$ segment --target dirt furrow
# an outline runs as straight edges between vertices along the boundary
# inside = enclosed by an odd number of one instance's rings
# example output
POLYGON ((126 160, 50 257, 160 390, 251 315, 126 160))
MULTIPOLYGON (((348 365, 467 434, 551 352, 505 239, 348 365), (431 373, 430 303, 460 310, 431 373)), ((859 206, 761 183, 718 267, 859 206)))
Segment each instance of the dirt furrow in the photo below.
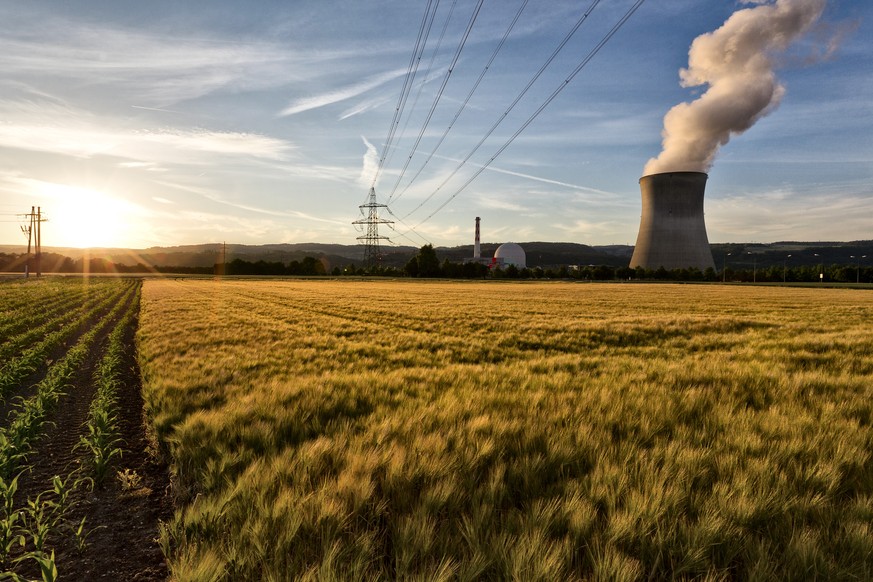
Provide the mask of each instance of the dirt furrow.
MULTIPOLYGON (((118 418, 123 451, 122 458, 116 458, 113 470, 101 488, 92 489, 82 483, 72 497, 74 505, 65 518, 67 522, 77 525, 85 518, 86 543, 84 549, 79 548, 73 532, 61 532, 49 539, 48 546, 55 550, 57 568, 62 579, 73 580, 154 581, 167 579, 167 571, 162 553, 157 543, 159 520, 168 520, 172 513, 172 500, 169 495, 167 469, 150 451, 143 416, 143 404, 134 344, 136 319, 125 334, 124 370, 126 374, 118 395, 118 418), (116 471, 127 477, 119 479, 116 471)), ((111 324, 101 335, 75 382, 61 399, 43 436, 28 459, 32 469, 21 477, 18 505, 50 488, 53 475, 65 477, 77 469, 82 476, 88 475, 88 461, 85 448, 75 448, 85 431, 90 405, 95 393, 94 372, 104 352, 107 338, 112 329, 111 324)), ((23 574, 36 575, 36 571, 21 570, 23 574)))

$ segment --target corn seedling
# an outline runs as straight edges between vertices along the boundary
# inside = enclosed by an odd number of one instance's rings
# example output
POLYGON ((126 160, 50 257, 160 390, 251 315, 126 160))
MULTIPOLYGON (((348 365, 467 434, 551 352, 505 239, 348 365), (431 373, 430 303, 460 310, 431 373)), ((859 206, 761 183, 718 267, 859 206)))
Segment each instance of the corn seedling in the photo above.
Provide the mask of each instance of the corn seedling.
POLYGON ((74 531, 74 537, 77 549, 80 553, 84 552, 87 547, 87 539, 90 534, 100 529, 104 529, 108 526, 100 526, 90 529, 86 529, 85 525, 86 523, 86 517, 83 517, 74 531))
POLYGON ((58 579, 58 572, 55 560, 55 553, 53 549, 50 554, 39 551, 28 552, 15 560, 18 563, 30 560, 36 562, 40 572, 40 577, 39 581, 26 580, 14 572, 5 572, 0 575, 0 580, 12 580, 15 582, 56 582, 58 579))
POLYGON ((14 546, 24 547, 25 543, 24 535, 20 533, 21 512, 15 508, 15 496, 18 485, 18 475, 8 482, 0 478, 0 497, 2 497, 2 515, 0 515, 0 564, 6 563, 14 546))

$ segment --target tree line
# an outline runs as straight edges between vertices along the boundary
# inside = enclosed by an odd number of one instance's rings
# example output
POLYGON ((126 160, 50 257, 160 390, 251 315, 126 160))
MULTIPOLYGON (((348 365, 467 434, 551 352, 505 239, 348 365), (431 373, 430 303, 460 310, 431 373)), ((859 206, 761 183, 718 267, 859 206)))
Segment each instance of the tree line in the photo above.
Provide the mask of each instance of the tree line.
MULTIPOLYGON (((856 264, 839 264, 807 266, 771 266, 759 268, 726 268, 720 271, 710 268, 703 271, 696 269, 650 269, 596 265, 569 265, 521 268, 511 265, 500 267, 471 262, 440 261, 432 245, 424 245, 402 268, 377 266, 363 267, 352 263, 331 268, 326 260, 309 256, 286 263, 275 261, 248 261, 238 258, 226 263, 218 263, 211 266, 151 266, 140 263, 133 265, 112 262, 102 258, 76 259, 53 253, 42 253, 42 272, 49 273, 135 274, 152 272, 174 274, 266 276, 377 276, 423 278, 478 279, 561 279, 597 281, 626 280, 758 282, 814 282, 873 283, 873 267, 856 264)), ((28 259, 27 255, 0 253, 0 272, 23 272, 28 259)), ((30 258, 30 272, 35 273, 32 256, 30 258)))

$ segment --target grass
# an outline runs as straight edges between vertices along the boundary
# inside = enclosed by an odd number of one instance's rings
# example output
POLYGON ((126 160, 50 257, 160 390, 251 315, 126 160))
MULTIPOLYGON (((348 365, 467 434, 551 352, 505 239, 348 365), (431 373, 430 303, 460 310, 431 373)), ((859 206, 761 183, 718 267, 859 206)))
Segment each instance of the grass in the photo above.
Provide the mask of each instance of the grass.
POLYGON ((159 440, 172 461, 180 508, 162 539, 176 580, 386 579, 503 579, 536 580, 680 578, 815 578, 870 579, 873 575, 873 356, 873 294, 857 290, 671 285, 579 285, 555 283, 147 281, 144 286, 138 342, 147 406, 159 440))

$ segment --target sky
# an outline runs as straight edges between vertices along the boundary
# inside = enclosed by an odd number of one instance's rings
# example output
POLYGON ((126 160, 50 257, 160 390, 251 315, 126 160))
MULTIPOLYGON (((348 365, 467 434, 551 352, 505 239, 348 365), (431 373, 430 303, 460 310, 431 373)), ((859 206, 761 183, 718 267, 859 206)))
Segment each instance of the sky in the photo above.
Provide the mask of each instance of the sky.
MULTIPOLYGON (((647 162, 660 154, 664 115, 675 105, 697 99, 707 88, 682 86, 680 76, 694 38, 719 28, 734 12, 759 5, 731 0, 647 0, 600 46, 637 0, 529 0, 490 66, 485 68, 524 0, 395 0, 203 1, 122 3, 109 0, 33 1, 0 3, 0 244, 26 244, 20 226, 33 205, 41 208, 43 246, 140 248, 220 242, 252 244, 309 242, 357 244, 355 225, 374 179, 377 202, 388 204, 380 231, 396 244, 450 246, 472 243, 475 216, 482 217, 482 242, 562 241, 595 245, 635 243, 641 208, 638 181, 647 162), (419 60, 413 55, 427 6, 436 10, 419 60), (579 20, 581 25, 526 92, 522 92, 579 20), (408 86, 410 62, 420 64, 408 86), (394 121, 406 85, 406 103, 394 121)), ((820 20, 804 37, 771 58, 784 93, 778 106, 718 150, 709 173, 704 205, 709 242, 842 241, 873 239, 873 4, 864 0, 829 0, 820 20)))

